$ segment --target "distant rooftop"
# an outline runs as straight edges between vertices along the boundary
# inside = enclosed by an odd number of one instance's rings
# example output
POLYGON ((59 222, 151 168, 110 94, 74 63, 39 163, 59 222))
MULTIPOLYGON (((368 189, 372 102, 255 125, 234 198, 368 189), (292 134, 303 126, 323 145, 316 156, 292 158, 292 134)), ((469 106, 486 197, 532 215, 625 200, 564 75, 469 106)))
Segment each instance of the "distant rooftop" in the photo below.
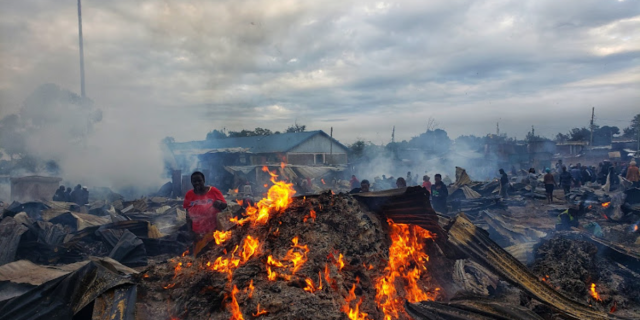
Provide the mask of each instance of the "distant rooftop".
MULTIPOLYGON (((235 152, 262 153, 271 153, 286 152, 290 150, 317 135, 323 135, 328 138, 332 138, 324 132, 320 130, 307 132, 274 134, 266 136, 238 137, 233 137, 198 141, 170 143, 169 148, 174 152, 180 153, 187 151, 193 152, 195 149, 200 153, 205 153, 214 150, 222 149, 235 150, 235 152)), ((348 148, 334 139, 335 143, 348 150, 348 148)))

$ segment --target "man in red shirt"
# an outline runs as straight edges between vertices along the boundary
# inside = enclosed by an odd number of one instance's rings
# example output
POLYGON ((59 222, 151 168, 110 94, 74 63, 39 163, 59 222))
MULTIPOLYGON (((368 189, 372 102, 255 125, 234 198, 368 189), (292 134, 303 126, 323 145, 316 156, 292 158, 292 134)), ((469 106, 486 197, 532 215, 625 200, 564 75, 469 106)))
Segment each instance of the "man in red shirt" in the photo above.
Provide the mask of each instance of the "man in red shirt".
POLYGON ((220 211, 225 209, 227 205, 222 193, 215 187, 205 185, 205 178, 202 172, 196 171, 191 176, 191 181, 193 189, 188 191, 184 200, 183 206, 187 211, 187 224, 191 231, 200 237, 208 233, 213 233, 217 228, 217 215, 220 211))

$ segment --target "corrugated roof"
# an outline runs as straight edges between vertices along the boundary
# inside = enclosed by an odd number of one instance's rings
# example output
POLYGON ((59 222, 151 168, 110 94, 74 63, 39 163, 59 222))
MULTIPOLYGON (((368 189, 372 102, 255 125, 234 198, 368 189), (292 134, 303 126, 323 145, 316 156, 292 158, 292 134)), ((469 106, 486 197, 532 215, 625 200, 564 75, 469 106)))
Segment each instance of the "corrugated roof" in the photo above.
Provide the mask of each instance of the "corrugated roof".
MULTIPOLYGON (((252 153, 267 153, 286 152, 290 150, 316 135, 320 134, 330 138, 324 131, 314 131, 295 133, 287 133, 275 134, 267 136, 242 137, 238 138, 227 138, 199 141, 195 141, 179 143, 173 143, 169 145, 170 149, 174 152, 183 152, 186 150, 198 150, 209 149, 207 150, 230 148, 243 148, 247 149, 252 153)), ((334 142, 348 150, 348 148, 334 139, 334 142)))

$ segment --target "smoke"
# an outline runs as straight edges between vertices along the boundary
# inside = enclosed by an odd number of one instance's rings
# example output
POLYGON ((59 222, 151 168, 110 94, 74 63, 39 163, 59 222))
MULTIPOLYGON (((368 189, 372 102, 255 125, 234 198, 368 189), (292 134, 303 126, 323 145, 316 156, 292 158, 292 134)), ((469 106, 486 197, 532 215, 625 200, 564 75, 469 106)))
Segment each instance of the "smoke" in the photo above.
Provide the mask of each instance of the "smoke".
POLYGON ((144 122, 133 114, 120 114, 116 112, 104 112, 89 99, 81 97, 54 84, 46 84, 39 87, 25 99, 18 115, 11 115, 4 118, 2 126, 3 131, 2 146, 5 153, 9 153, 16 163, 9 174, 13 176, 32 174, 61 176, 66 184, 80 184, 90 187, 108 187, 118 191, 124 190, 128 197, 144 194, 159 187, 163 168, 162 157, 159 141, 139 139, 135 122, 144 122))

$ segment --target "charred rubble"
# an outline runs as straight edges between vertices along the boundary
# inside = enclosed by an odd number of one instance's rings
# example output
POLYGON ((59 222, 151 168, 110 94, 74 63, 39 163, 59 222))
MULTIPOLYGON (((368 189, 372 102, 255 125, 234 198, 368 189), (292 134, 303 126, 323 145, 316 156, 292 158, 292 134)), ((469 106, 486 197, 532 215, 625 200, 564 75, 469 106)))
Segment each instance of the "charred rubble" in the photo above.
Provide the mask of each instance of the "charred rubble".
POLYGON ((514 180, 507 200, 498 196, 498 182, 473 182, 461 167, 450 187, 449 213, 437 213, 431 208, 428 192, 419 186, 352 195, 326 189, 321 193, 295 196, 286 183, 276 182, 264 199, 251 207, 229 194, 230 207, 218 217, 223 229, 190 246, 191 239, 184 230, 185 216, 180 200, 157 197, 128 201, 97 201, 86 206, 56 202, 13 203, 5 208, 0 225, 0 243, 5 249, 0 254, 0 319, 101 318, 132 319, 529 319, 634 319, 640 312, 638 282, 640 271, 638 189, 605 193, 595 185, 574 189, 565 202, 560 192, 552 205, 535 204, 543 193, 514 180), (559 213, 570 212, 579 222, 576 227, 556 231, 559 213), (43 296, 56 296, 52 301, 43 300, 43 296))

